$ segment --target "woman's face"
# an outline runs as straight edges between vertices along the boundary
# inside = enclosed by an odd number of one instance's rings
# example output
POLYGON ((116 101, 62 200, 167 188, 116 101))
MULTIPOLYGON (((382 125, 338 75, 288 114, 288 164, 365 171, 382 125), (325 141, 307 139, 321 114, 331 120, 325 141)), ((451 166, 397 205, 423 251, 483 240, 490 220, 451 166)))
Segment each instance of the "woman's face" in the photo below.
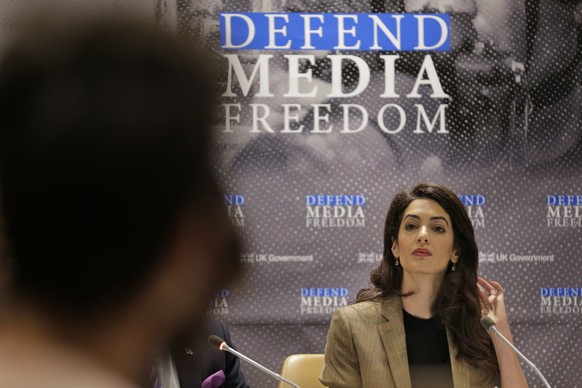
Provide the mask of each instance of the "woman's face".
POLYGON ((393 244, 392 249, 394 256, 399 258, 400 264, 405 272, 419 274, 444 274, 450 262, 457 262, 458 258, 453 246, 454 236, 450 217, 447 213, 437 202, 427 199, 418 199, 411 202, 404 212, 397 239, 393 244))

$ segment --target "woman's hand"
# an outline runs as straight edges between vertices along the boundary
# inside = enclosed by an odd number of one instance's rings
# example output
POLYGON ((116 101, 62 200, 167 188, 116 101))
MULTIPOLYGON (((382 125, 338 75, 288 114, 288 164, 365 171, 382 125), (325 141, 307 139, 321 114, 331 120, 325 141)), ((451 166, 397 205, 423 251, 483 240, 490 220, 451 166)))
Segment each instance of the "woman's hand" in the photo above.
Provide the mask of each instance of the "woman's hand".
POLYGON ((498 329, 505 335, 510 335, 509 324, 507 313, 504 300, 504 290, 500 284, 494 281, 487 281, 479 277, 477 284, 482 307, 482 315, 490 317, 495 323, 498 329))
MULTIPOLYGON (((487 281, 481 278, 478 278, 477 286, 482 306, 482 314, 491 318, 495 323, 499 332, 505 336, 511 343, 513 340, 510 330, 508 318, 504 300, 504 290, 500 284, 494 281, 487 281)), ((523 373, 517 356, 513 350, 495 334, 490 332, 490 334, 497 357, 500 373, 502 387, 521 388, 527 388, 528 384, 523 373)))

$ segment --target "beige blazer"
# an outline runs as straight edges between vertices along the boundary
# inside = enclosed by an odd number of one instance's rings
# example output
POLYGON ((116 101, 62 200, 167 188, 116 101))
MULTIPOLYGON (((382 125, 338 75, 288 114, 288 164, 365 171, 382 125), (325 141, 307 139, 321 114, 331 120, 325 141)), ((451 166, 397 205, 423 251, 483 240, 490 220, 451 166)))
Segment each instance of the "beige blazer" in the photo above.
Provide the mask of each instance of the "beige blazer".
MULTIPOLYGON (((362 302, 339 309, 334 312, 328 335, 325 353, 325 363, 320 379, 323 384, 329 387, 337 388, 411 388, 401 301, 399 297, 393 297, 386 300, 362 302)), ((456 359, 456 349, 449 337, 449 349, 454 388, 491 388, 496 385, 489 382, 476 370, 466 363, 456 359)))

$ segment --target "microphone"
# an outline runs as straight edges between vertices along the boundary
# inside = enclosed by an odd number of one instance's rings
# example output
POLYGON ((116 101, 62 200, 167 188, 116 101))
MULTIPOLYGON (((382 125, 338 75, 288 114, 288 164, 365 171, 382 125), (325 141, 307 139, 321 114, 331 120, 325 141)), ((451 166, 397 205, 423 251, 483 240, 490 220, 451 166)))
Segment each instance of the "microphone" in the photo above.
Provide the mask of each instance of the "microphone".
POLYGON ((491 332, 499 336, 517 355, 535 371, 542 381, 547 388, 551 388, 548 382, 539 369, 529 360, 504 336, 499 332, 493 319, 487 316, 483 316, 480 321, 482 327, 489 332, 491 332))
POLYGON ((272 371, 264 366, 258 363, 246 356, 230 347, 222 338, 216 335, 212 335, 208 337, 208 343, 212 346, 220 350, 228 352, 247 362, 255 367, 268 374, 276 379, 285 383, 295 388, 300 388, 300 386, 293 382, 272 371))

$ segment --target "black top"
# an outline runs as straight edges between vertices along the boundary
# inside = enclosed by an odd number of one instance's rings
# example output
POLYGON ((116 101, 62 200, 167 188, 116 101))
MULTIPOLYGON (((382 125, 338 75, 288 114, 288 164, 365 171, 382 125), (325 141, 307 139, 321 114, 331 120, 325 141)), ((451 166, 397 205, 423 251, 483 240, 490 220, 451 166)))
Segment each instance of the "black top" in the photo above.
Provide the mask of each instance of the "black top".
POLYGON ((453 387, 450 363, 449 352, 446 331, 445 327, 436 316, 429 319, 423 319, 415 317, 403 310, 404 325, 405 329, 408 360, 412 387, 417 388, 432 387, 430 388, 453 387))
POLYGON ((403 309, 404 324, 406 336, 406 341, 409 365, 416 364, 440 364, 449 362, 449 353, 445 326, 440 321, 436 316, 429 319, 423 319, 413 316, 403 309))

